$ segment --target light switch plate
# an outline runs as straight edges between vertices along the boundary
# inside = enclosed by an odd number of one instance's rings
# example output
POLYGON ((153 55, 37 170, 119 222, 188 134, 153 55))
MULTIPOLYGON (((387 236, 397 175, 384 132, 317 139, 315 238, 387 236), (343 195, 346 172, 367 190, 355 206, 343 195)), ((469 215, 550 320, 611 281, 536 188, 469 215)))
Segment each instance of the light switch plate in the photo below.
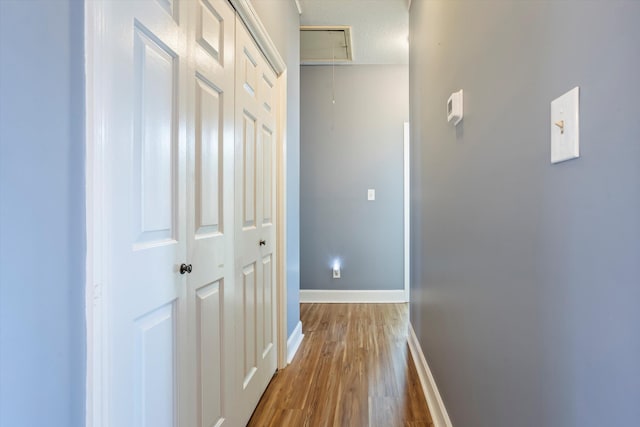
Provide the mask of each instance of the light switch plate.
POLYGON ((447 122, 453 122, 455 127, 463 118, 463 91, 462 89, 457 92, 452 93, 447 102, 447 122))
POLYGON ((368 201, 374 201, 375 199, 375 189, 368 189, 367 198, 368 201))
POLYGON ((557 163, 572 159, 579 157, 579 86, 578 86, 556 99, 551 102, 551 163, 557 163))

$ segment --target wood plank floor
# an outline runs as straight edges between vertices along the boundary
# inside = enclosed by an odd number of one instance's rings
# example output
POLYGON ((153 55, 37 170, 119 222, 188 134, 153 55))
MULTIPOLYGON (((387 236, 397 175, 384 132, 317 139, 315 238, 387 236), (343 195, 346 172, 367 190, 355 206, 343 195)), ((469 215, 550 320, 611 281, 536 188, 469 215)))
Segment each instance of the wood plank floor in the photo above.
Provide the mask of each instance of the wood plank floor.
POLYGON ((248 425, 257 427, 274 426, 282 427, 315 426, 365 427, 422 426, 433 426, 432 421, 407 344, 408 304, 301 304, 304 339, 292 363, 285 369, 275 375, 258 405, 248 425))

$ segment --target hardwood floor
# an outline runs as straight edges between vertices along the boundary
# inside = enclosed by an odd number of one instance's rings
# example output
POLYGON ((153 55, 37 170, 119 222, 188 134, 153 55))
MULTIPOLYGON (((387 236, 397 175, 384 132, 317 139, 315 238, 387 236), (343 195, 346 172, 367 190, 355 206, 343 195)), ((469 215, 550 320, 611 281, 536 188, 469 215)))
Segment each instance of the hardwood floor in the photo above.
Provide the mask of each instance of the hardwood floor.
POLYGON ((274 426, 282 427, 317 426, 364 427, 433 426, 432 421, 407 344, 408 304, 301 304, 304 340, 291 364, 275 375, 258 405, 248 425, 257 427, 274 426))

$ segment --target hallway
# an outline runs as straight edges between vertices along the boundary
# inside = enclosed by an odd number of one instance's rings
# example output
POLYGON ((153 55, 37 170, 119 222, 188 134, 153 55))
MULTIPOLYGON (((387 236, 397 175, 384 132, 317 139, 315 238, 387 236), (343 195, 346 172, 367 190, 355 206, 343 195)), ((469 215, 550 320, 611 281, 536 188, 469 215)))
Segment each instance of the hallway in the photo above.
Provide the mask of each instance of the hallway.
POLYGON ((275 375, 257 407, 248 426, 350 426, 433 426, 431 418, 407 344, 408 304, 301 304, 301 316, 305 337, 292 363, 284 370, 275 375))

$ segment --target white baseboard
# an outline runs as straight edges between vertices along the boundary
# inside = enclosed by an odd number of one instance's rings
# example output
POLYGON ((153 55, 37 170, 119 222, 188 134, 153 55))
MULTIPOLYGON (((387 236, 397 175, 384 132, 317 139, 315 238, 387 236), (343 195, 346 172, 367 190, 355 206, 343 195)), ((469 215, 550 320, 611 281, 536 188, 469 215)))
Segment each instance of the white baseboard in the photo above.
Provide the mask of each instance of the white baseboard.
POLYGON ((302 342, 304 336, 302 333, 302 324, 300 320, 296 327, 289 337, 287 341, 287 364, 290 364, 294 357, 302 342))
POLYGON ((408 343, 414 362, 427 402, 433 422, 434 427, 453 427, 441 397, 434 379, 414 330, 411 324, 409 324, 409 332, 408 343))
POLYGON ((406 294, 404 289, 396 290, 308 290, 300 289, 300 302, 303 303, 402 303, 407 302, 406 294))

